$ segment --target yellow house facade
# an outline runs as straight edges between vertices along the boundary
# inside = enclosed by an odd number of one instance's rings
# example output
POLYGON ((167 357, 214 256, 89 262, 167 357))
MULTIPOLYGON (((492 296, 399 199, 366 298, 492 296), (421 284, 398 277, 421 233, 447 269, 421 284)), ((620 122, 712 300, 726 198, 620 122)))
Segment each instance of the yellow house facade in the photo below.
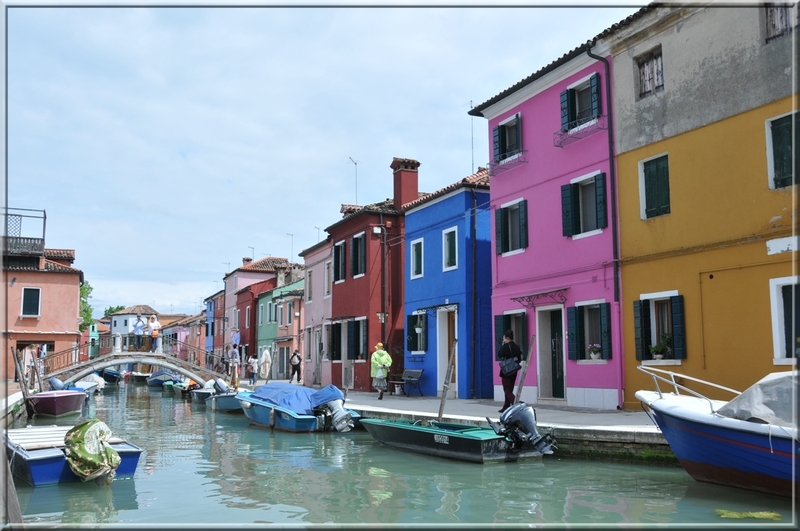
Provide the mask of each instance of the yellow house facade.
MULTIPOLYGON (((766 5, 748 8, 666 7, 645 10, 632 22, 609 38, 614 57, 614 88, 624 357, 624 408, 640 408, 635 391, 653 388, 653 379, 636 368, 645 365, 673 371, 742 391, 769 373, 796 367, 797 339, 796 260, 797 256, 796 175, 791 154, 798 145, 792 129, 797 104, 792 89, 791 37, 775 33, 775 16, 766 5)), ((709 396, 727 400, 733 396, 707 389, 709 396)))

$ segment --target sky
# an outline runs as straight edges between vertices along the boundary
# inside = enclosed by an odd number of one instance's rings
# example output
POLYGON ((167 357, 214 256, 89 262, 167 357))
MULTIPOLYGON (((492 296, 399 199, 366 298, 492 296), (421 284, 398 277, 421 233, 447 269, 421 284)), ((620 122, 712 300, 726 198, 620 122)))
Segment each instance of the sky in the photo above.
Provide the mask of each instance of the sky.
MULTIPOLYGON (((223 276, 242 264, 242 258, 284 257, 302 264, 299 253, 326 237, 325 228, 341 220, 340 205, 377 203, 393 196, 392 157, 419 160, 419 190, 431 192, 462 179, 489 163, 488 121, 467 115, 472 106, 481 104, 631 14, 646 3, 621 0, 613 5, 519 2, 526 7, 476 7, 471 3, 431 9, 410 4, 393 7, 316 7, 298 2, 289 7, 181 4, 180 8, 145 4, 39 7, 26 2, 4 3, 7 28, 6 67, 7 136, 5 206, 46 211, 46 248, 75 249, 75 266, 94 289, 89 301, 97 318, 110 306, 148 304, 158 312, 195 314, 203 310, 203 300, 223 288, 223 276)), ((41 225, 24 222, 23 231, 42 232, 41 225)))

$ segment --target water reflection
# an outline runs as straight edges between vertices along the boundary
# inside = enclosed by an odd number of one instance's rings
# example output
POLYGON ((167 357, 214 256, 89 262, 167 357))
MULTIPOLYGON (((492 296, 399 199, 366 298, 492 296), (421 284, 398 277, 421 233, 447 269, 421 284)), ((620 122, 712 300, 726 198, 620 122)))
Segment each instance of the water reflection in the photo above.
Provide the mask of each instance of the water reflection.
POLYGON ((715 515, 716 508, 738 511, 778 511, 784 524, 792 521, 790 500, 695 482, 682 469, 572 460, 549 456, 541 461, 479 465, 414 454, 380 446, 366 432, 293 434, 252 426, 243 415, 209 410, 204 405, 144 386, 122 385, 119 389, 96 396, 83 413, 102 419, 116 433, 145 449, 128 493, 119 491, 127 486, 122 480, 115 481, 109 491, 80 483, 45 489, 57 495, 19 488, 21 505, 26 521, 64 523, 85 522, 139 524, 234 524, 257 523, 284 524, 434 524, 445 525, 478 524, 559 525, 731 524, 715 515))

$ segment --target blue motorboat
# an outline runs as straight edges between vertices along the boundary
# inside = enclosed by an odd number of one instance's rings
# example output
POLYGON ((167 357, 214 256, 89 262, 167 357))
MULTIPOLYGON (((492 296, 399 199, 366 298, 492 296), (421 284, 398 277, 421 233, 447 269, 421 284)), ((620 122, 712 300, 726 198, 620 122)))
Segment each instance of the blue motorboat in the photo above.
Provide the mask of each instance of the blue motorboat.
POLYGON ((240 391, 236 396, 245 414, 251 423, 269 428, 292 432, 331 431, 346 432, 351 430, 360 417, 357 412, 343 407, 345 396, 337 386, 330 385, 318 390, 282 382, 271 382, 251 391, 240 391))
POLYGON ((164 370, 158 370, 150 375, 147 379, 147 385, 150 387, 159 387, 163 386, 163 383, 167 381, 176 382, 180 381, 180 378, 179 378, 171 372, 164 370))
POLYGON ((121 377, 121 373, 116 369, 111 367, 107 367, 102 370, 102 376, 105 381, 110 384, 117 384, 121 377))
POLYGON ((206 407, 211 410, 218 411, 222 411, 232 413, 242 413, 242 408, 241 404, 237 397, 238 390, 229 388, 227 384, 223 380, 218 378, 214 382, 214 390, 216 391, 205 399, 206 407))

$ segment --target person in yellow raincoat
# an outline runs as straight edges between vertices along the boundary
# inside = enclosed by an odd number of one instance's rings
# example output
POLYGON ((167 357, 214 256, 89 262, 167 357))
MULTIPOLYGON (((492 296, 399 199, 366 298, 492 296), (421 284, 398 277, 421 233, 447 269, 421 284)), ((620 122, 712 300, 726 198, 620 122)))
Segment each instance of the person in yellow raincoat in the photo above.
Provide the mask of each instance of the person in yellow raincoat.
POLYGON ((383 349, 384 345, 380 342, 376 344, 375 349, 371 357, 371 376, 373 379, 372 386, 379 391, 378 399, 381 400, 388 386, 387 381, 390 367, 392 363, 392 357, 383 349))

